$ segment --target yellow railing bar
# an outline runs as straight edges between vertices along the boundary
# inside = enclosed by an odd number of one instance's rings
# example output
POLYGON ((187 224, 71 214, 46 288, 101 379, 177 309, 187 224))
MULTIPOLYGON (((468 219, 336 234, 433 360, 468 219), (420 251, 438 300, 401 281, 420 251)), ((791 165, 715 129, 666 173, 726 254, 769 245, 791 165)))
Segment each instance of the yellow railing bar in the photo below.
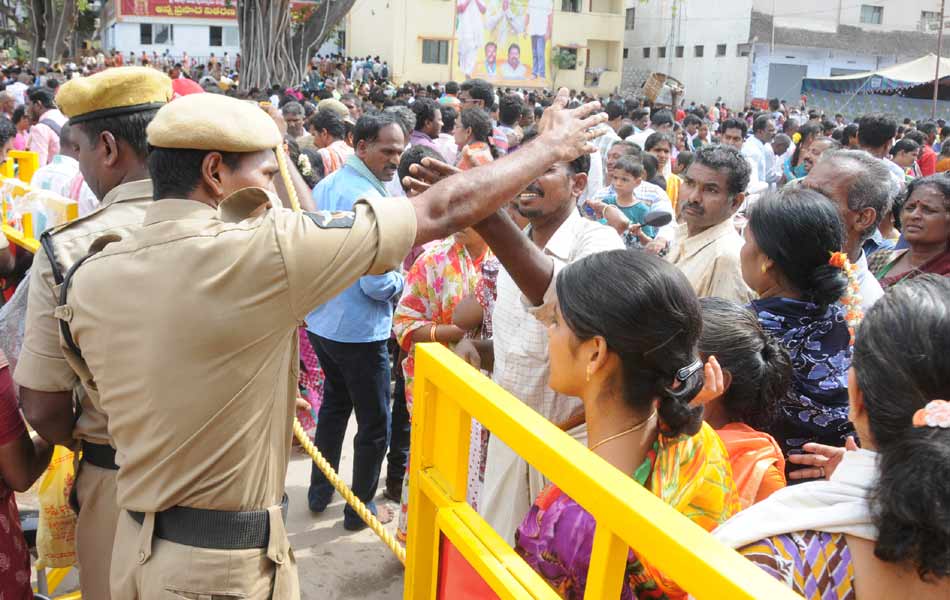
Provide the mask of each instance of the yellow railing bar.
MULTIPOLYGON (((423 343, 416 348, 416 383, 412 438, 408 562, 406 581, 407 598, 433 598, 435 591, 432 580, 426 581, 426 571, 437 566, 437 515, 448 508, 438 506, 422 474, 434 468, 445 485, 444 495, 456 502, 464 502, 468 446, 469 416, 473 417, 598 519, 590 573, 596 577, 612 579, 625 562, 627 546, 634 548, 643 558, 697 599, 712 598, 784 600, 799 597, 650 493, 475 370, 442 346, 423 343), (416 530, 426 535, 412 536, 416 530)), ((587 598, 618 598, 621 581, 594 581, 589 577, 587 598)), ((531 598, 514 589, 494 589, 503 598, 531 598)), ((472 565, 482 574, 484 568, 496 570, 501 567, 488 561, 472 565)), ((497 546, 498 540, 481 539, 487 546, 497 546)), ((480 555, 468 554, 478 563, 480 555)))
MULTIPOLYGON (((8 161, 11 159, 18 164, 18 169, 16 175, 19 179, 25 183, 29 184, 34 174, 40 167, 38 153, 31 151, 12 150, 7 153, 8 161)), ((12 173, 8 176, 13 177, 12 173)))
POLYGON ((40 246, 39 240, 32 237, 27 237, 21 232, 10 226, 3 224, 0 228, 9 241, 35 254, 38 250, 40 246))

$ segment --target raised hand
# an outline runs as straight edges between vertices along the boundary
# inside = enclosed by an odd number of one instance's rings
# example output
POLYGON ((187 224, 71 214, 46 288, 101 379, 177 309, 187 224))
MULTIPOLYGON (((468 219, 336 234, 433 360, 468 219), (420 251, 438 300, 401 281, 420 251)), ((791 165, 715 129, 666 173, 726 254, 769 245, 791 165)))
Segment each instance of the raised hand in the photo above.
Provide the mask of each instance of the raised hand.
POLYGON ((725 391, 724 375, 722 369, 715 356, 710 356, 704 366, 704 384, 697 396, 689 403, 694 406, 703 405, 723 395, 725 391))
POLYGON ((423 192, 436 183, 454 174, 460 173, 462 171, 456 167, 430 157, 426 157, 418 164, 411 165, 409 170, 411 175, 403 178, 402 183, 409 196, 414 196, 423 192))
POLYGON ((607 120, 607 114, 600 112, 601 104, 595 101, 583 105, 575 109, 566 109, 569 99, 569 89, 561 87, 552 105, 545 110, 538 124, 539 138, 545 138, 543 143, 550 144, 558 154, 558 160, 568 162, 584 154, 590 154, 597 148, 589 142, 605 132, 591 129, 607 120))

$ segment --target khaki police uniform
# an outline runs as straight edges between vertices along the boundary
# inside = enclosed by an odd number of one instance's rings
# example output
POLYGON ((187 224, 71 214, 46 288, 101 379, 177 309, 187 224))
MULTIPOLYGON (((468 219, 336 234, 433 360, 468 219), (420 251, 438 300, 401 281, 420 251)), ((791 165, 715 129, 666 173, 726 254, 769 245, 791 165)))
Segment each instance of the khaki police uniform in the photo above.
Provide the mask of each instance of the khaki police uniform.
MULTIPOLYGON (((275 198, 262 190, 247 188, 229 198, 217 210, 194 200, 162 199, 148 207, 143 227, 91 257, 72 275, 65 304, 57 309, 82 359, 70 349, 66 354, 90 374, 85 385, 100 389, 95 401, 107 416, 120 467, 117 480, 118 503, 124 510, 118 526, 112 560, 112 596, 125 599, 198 598, 296 599, 300 596, 295 561, 283 523, 284 484, 290 455, 299 365, 297 328, 309 312, 365 275, 396 269, 415 239, 415 211, 404 199, 361 200, 351 213, 295 213, 286 209, 258 210, 275 198), (230 532, 236 519, 249 524, 241 540, 230 532)), ((239 135, 234 140, 280 141, 275 125, 248 124, 261 109, 232 99, 197 100, 175 112, 177 104, 201 94, 175 100, 158 114, 149 129, 150 143, 159 147, 176 142, 152 133, 160 121, 188 127, 186 110, 197 110, 196 119, 207 120, 208 103, 216 103, 216 113, 227 127, 261 127, 265 135, 239 135), (251 106, 255 114, 234 115, 231 102, 251 106)))
MULTIPOLYGON (((36 253, 30 277, 24 341, 14 376, 18 385, 45 392, 75 392, 79 415, 72 436, 82 442, 83 457, 76 474, 75 489, 79 510, 76 527, 76 547, 80 570, 80 583, 85 598, 108 599, 110 560, 119 511, 116 499, 114 455, 105 416, 88 397, 97 390, 86 391, 79 384, 80 379, 64 357, 60 343, 59 322, 54 316, 54 310, 59 303, 60 287, 54 268, 62 277, 81 258, 87 254, 93 241, 105 234, 123 235, 141 226, 146 206, 152 205, 152 185, 149 179, 120 184, 103 197, 97 210, 84 217, 65 224, 44 237, 42 249, 36 253)), ((153 69, 119 68, 109 70, 107 78, 100 75, 82 79, 81 90, 69 82, 63 86, 59 95, 65 113, 78 122, 87 114, 108 115, 111 108, 125 114, 161 104, 171 96, 171 81, 153 69), (136 86, 133 94, 120 94, 117 89, 126 86, 136 86)), ((119 284, 112 292, 121 292, 124 288, 119 284)))

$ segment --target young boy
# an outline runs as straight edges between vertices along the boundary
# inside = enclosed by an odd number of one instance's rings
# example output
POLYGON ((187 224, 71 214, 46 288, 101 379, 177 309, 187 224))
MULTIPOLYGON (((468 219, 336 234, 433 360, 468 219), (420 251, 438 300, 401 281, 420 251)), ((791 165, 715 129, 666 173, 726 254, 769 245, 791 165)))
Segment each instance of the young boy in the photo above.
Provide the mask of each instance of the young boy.
POLYGON ((587 204, 594 217, 598 218, 604 223, 614 227, 623 238, 626 245, 631 248, 641 248, 652 241, 656 234, 655 227, 643 226, 643 218, 650 210, 647 204, 634 197, 634 190, 641 184, 644 174, 644 166, 637 158, 625 156, 616 161, 611 180, 614 193, 588 200, 587 204))

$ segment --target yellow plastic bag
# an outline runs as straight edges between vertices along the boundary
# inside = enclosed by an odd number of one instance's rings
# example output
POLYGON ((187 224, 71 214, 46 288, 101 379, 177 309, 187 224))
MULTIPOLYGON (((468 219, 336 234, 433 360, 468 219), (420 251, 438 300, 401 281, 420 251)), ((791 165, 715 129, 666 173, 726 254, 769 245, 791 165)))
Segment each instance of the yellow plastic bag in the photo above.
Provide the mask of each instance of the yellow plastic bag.
POLYGON ((62 568, 72 566, 76 561, 75 538, 76 516, 69 503, 69 496, 75 481, 74 453, 62 446, 56 446, 50 463, 39 486, 40 511, 36 545, 38 555, 37 568, 62 568))

